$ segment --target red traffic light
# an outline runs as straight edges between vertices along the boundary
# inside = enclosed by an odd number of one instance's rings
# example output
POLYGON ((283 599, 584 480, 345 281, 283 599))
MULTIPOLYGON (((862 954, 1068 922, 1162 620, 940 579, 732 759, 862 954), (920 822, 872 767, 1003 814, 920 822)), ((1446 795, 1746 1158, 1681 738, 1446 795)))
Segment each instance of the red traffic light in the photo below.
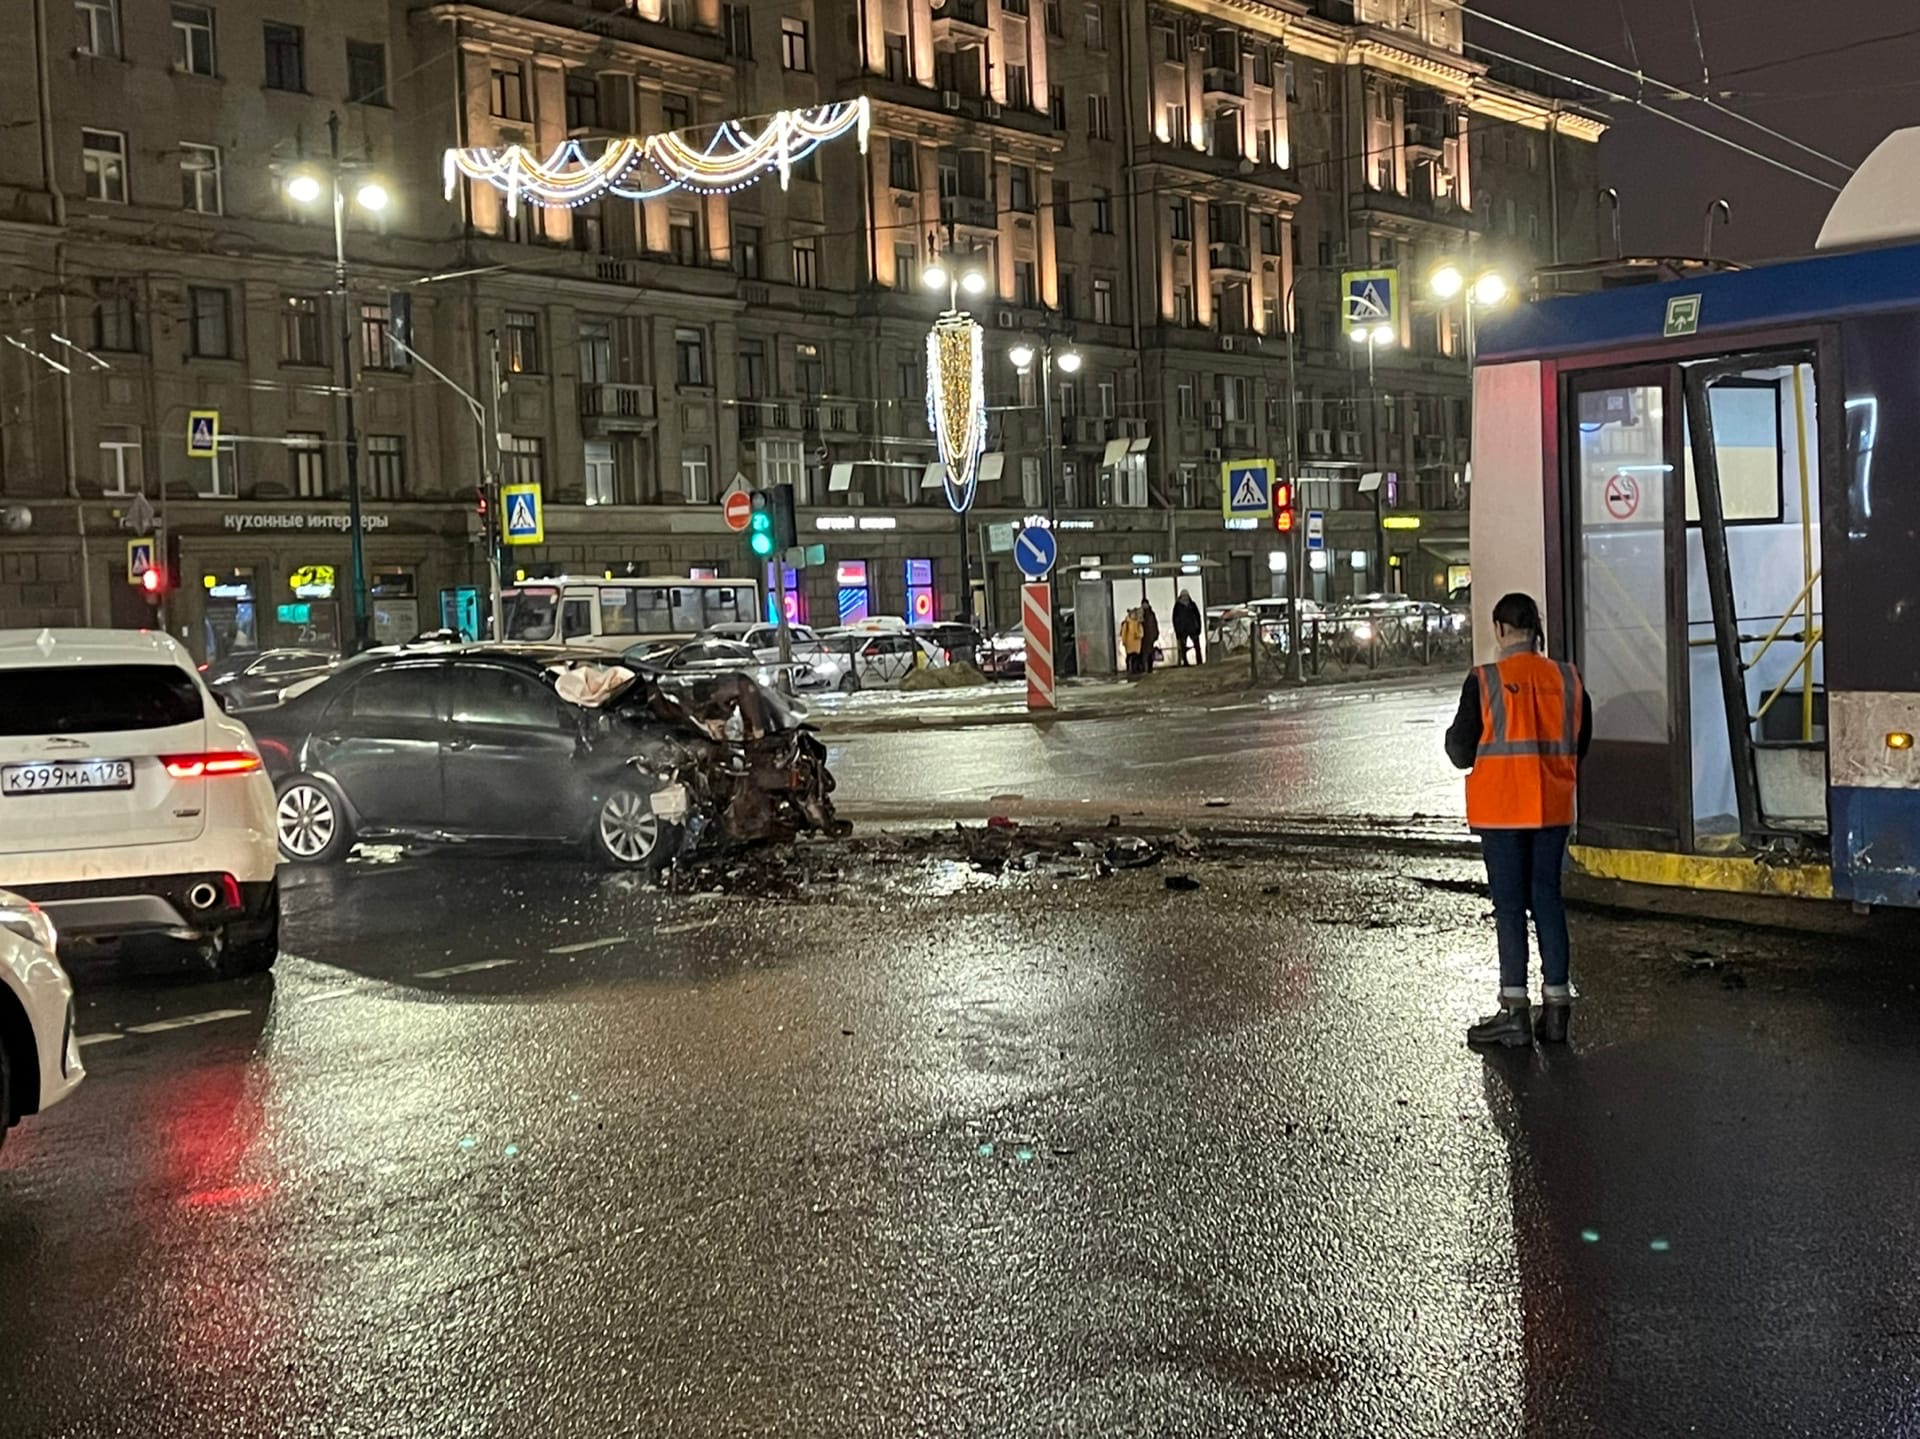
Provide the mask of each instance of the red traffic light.
POLYGON ((165 587, 165 579, 160 569, 156 566, 149 566, 141 575, 141 586, 148 595, 158 595, 165 587))
POLYGON ((1275 531, 1279 533, 1291 533, 1295 522, 1294 497, 1290 482, 1276 481, 1272 488, 1273 518, 1275 531))

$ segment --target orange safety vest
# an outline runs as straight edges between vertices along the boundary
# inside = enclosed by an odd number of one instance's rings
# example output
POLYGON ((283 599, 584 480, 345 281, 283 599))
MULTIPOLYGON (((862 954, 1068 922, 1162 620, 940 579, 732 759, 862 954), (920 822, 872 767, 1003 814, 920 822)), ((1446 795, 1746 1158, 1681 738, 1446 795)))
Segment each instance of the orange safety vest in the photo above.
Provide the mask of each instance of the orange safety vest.
POLYGON ((1476 668, 1481 706, 1481 737, 1473 767, 1466 781, 1467 818, 1470 829, 1524 829, 1570 826, 1574 820, 1578 767, 1578 739, 1585 691, 1575 666, 1525 651, 1476 668))

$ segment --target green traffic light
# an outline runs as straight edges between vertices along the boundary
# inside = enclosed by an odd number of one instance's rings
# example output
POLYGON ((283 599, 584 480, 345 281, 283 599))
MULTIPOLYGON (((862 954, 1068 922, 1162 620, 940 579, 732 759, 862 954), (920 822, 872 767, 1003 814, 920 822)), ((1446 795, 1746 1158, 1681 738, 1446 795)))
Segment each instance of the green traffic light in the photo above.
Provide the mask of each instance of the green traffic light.
POLYGON ((750 547, 755 555, 764 558, 770 557, 773 551, 774 545, 773 537, 770 532, 764 529, 755 529, 750 538, 750 547))

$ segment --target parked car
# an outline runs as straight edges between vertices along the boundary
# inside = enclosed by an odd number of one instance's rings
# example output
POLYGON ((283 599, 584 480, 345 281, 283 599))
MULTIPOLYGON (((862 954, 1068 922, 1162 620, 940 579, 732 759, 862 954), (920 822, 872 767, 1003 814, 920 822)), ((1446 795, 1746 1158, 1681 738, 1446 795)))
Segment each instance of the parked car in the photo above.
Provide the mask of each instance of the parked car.
MULTIPOLYGON (((715 625, 706 632, 706 637, 725 639, 745 644, 763 661, 778 662, 780 648, 778 624, 763 623, 736 623, 715 625)), ((819 652, 823 648, 817 634, 811 627, 801 624, 789 624, 789 648, 795 658, 803 658, 819 652)))
POLYGON ((837 658, 843 668, 834 687, 844 694, 865 689, 897 689, 914 670, 946 663, 945 654, 905 631, 845 629, 823 631, 820 637, 829 654, 815 664, 824 664, 837 658))
POLYGON ((1024 677, 1027 653, 1025 632, 1023 625, 1016 625, 1000 631, 981 647, 979 666, 983 674, 992 679, 1024 677))
POLYGON ((56 958, 57 932, 44 911, 21 896, 0 890, 0 1144, 6 1132, 24 1118, 41 1113, 70 1094, 85 1076, 75 1033, 71 983, 56 958))
POLYGON ((225 975, 256 972, 272 966, 278 950, 279 908, 273 789, 249 727, 225 713, 178 642, 159 632, 118 630, 0 631, 0 885, 40 904, 66 940, 103 941, 158 935, 195 942, 225 975))
POLYGON ((787 701, 742 670, 688 669, 666 672, 584 661, 564 653, 475 644, 454 650, 366 656, 259 718, 260 744, 278 788, 278 843, 289 861, 338 861, 362 838, 542 841, 587 847, 609 866, 654 870, 708 838, 751 839, 801 828, 834 828, 824 750, 787 701))
POLYGON ((731 640, 711 637, 689 641, 652 641, 631 647, 625 652, 624 661, 658 671, 750 674, 758 683, 782 689, 791 687, 785 677, 789 673, 797 675, 808 668, 802 660, 784 668, 776 657, 767 659, 745 644, 731 640))
POLYGON ((327 673, 340 662, 340 656, 328 651, 292 648, 239 652, 201 667, 202 678, 210 690, 223 699, 229 712, 276 704, 282 691, 296 683, 327 673))

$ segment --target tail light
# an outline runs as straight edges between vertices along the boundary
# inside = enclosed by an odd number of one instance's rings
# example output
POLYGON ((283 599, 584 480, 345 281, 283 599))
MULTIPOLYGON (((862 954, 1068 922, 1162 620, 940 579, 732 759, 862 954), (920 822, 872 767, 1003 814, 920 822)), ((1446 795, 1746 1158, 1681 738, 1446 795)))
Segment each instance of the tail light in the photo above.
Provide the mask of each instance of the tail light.
POLYGON ((258 755, 242 752, 225 751, 190 755, 164 756, 162 762, 169 777, 179 780, 249 773, 261 769, 263 762, 258 755))

